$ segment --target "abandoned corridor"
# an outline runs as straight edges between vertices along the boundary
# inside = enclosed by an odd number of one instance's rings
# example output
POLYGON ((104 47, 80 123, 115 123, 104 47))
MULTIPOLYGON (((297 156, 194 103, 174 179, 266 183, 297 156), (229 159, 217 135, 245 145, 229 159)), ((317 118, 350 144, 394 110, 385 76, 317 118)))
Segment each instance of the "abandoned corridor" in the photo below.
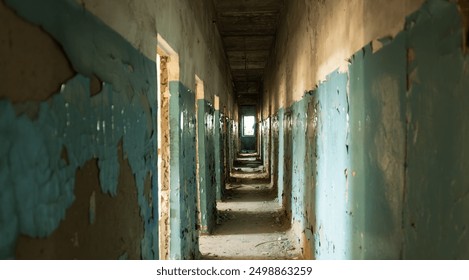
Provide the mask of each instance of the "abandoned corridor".
POLYGON ((138 0, 1 0, 0 5, 0 79, 0 259, 452 259, 469 259, 469 113, 468 2, 439 0, 297 0, 293 1, 277 0, 138 0))

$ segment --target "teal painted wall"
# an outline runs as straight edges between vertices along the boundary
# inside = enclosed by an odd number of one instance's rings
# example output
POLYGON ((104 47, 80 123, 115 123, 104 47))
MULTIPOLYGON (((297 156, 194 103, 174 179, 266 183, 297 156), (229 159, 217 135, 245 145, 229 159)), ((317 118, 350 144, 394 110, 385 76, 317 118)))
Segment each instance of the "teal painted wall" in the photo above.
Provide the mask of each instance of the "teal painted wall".
POLYGON ((270 158, 271 140, 270 133, 271 129, 270 124, 271 126, 271 120, 272 119, 268 118, 261 122, 261 134, 262 132, 261 139, 262 147, 261 152, 262 150, 261 157, 263 162, 264 170, 270 174, 271 171, 270 168, 270 158))
POLYGON ((226 175, 225 179, 227 183, 229 183, 231 179, 231 169, 233 165, 233 143, 234 139, 233 134, 233 120, 227 118, 226 123, 226 135, 225 144, 226 142, 225 151, 226 158, 225 159, 226 165, 225 167, 226 175))
POLYGON ((294 104, 291 109, 291 142, 292 140, 291 149, 291 164, 288 161, 287 164, 291 165, 291 203, 291 208, 287 210, 291 212, 291 223, 304 229, 305 223, 304 212, 305 206, 304 202, 305 197, 304 190, 306 174, 305 166, 306 152, 306 108, 308 99, 306 98, 301 101, 294 104))
POLYGON ((224 195, 225 185, 225 153, 226 149, 225 145, 226 141, 225 125, 226 120, 224 115, 218 110, 215 110, 214 117, 214 126, 215 124, 214 132, 214 136, 215 170, 215 176, 216 182, 215 186, 216 190, 216 200, 218 201, 222 199, 224 195))
MULTIPOLYGON (((370 44, 352 56, 348 73, 333 72, 318 88, 307 93, 304 98, 278 114, 279 124, 278 134, 272 136, 274 145, 272 158, 278 158, 279 194, 287 194, 286 209, 291 211, 294 232, 307 257, 321 259, 463 259, 469 257, 467 228, 469 201, 469 177, 465 171, 469 166, 469 150, 464 143, 469 137, 468 93, 469 87, 468 58, 462 51, 464 30, 456 4, 438 0, 429 1, 417 12, 408 18, 405 29, 391 40, 386 38, 382 40, 383 47, 374 53, 370 44), (288 203, 288 194, 292 195, 291 209, 288 203), (279 140, 279 150, 275 150, 277 136, 279 140)), ((274 123, 272 133, 277 133, 274 123)))
POLYGON ((170 150, 170 218, 170 259, 195 259, 198 255, 197 206, 196 163, 196 139, 195 94, 181 83, 173 81, 169 83, 170 89, 170 141, 171 145, 170 150))
POLYGON ((293 120, 292 116, 293 112, 293 108, 287 108, 283 116, 283 123, 279 123, 283 128, 284 137, 283 138, 283 156, 278 158, 283 161, 283 176, 279 176, 283 181, 283 191, 281 199, 285 212, 288 218, 292 218, 291 206, 292 200, 293 191, 292 187, 293 179, 293 172, 292 163, 294 155, 293 152, 293 144, 294 146, 292 131, 293 120))
POLYGON ((278 117, 279 116, 275 115, 271 117, 272 120, 270 128, 270 135, 272 146, 269 152, 270 162, 270 176, 273 189, 276 190, 277 188, 277 201, 278 197, 282 197, 278 194, 280 193, 278 189, 279 163, 278 154, 279 156, 279 124, 278 117))
POLYGON ((350 215, 348 230, 352 245, 349 257, 358 258, 364 258, 395 259, 400 257, 402 234, 401 228, 404 179, 405 147, 405 119, 406 63, 405 34, 401 33, 376 53, 372 54, 371 46, 367 46, 360 52, 355 55, 349 69, 350 85, 349 101, 350 127, 349 166, 347 174, 349 204, 346 209, 350 215))
MULTIPOLYGON (((38 118, 33 120, 23 115, 17 116, 11 103, 4 99, 0 103, 0 258, 14 258, 15 242, 20 234, 32 237, 48 237, 66 217, 66 210, 74 203, 75 172, 89 160, 98 157, 99 179, 102 192, 114 197, 118 192, 119 165, 118 160, 118 143, 122 140, 124 153, 128 160, 136 181, 138 202, 145 232, 141 244, 141 257, 145 259, 158 259, 158 201, 156 169, 156 87, 156 67, 154 62, 146 58, 121 37, 73 1, 23 1, 4 1, 27 21, 40 26, 62 46, 72 66, 78 73, 71 79, 65 82, 60 90, 48 102, 41 102, 38 118), (101 92, 91 98, 89 78, 94 74, 104 81, 101 92), (144 193, 144 184, 147 174, 152 174, 150 193, 144 193), (68 165, 61 157, 62 148, 67 151, 68 165)), ((90 219, 92 223, 100 220, 100 213, 94 213, 90 207, 90 219)))
MULTIPOLYGON (((350 217, 346 207, 348 203, 346 177, 348 156, 346 147, 347 129, 347 99, 346 95, 347 81, 347 75, 335 72, 327 77, 327 82, 320 85, 309 101, 314 105, 315 111, 311 119, 317 119, 315 141, 307 142, 315 146, 316 164, 308 163, 314 166, 317 173, 314 179, 308 179, 315 182, 314 193, 315 202, 310 203, 316 207, 308 210, 316 212, 314 221, 308 221, 308 225, 314 225, 314 244, 310 244, 315 250, 315 258, 320 259, 343 259, 348 257, 348 221, 350 217)), ((301 106, 302 110, 307 106, 301 106)), ((308 176, 314 175, 309 172, 308 176)), ((308 216, 305 212, 303 216, 308 216)))
POLYGON ((469 176, 467 171, 469 167, 469 149, 467 144, 469 137, 469 78, 468 67, 469 57, 461 51, 463 34, 468 31, 462 29, 462 22, 456 5, 440 1, 433 1, 424 7, 422 11, 410 17, 407 26, 407 46, 414 54, 406 65, 410 87, 407 93, 406 106, 407 134, 406 142, 407 152, 405 175, 403 229, 405 233, 403 252, 403 258, 469 259, 469 238, 467 231, 469 220, 469 176))
POLYGON ((318 118, 319 103, 317 99, 317 95, 312 91, 305 95, 304 101, 306 102, 306 130, 305 134, 306 138, 305 150, 304 177, 305 182, 304 191, 299 192, 303 193, 304 205, 304 213, 301 213, 304 224, 303 228, 304 232, 303 240, 299 242, 303 248, 303 253, 306 258, 313 258, 315 255, 315 243, 314 236, 316 225, 316 179, 318 176, 317 166, 318 162, 317 140, 318 118))
MULTIPOLYGON (((276 174, 278 174, 277 179, 277 198, 279 205, 283 206, 283 197, 285 196, 284 191, 284 167, 285 163, 284 158, 284 138, 285 138, 283 121, 284 123, 284 111, 282 107, 277 114, 277 119, 275 128, 278 132, 278 144, 276 142, 274 152, 279 152, 274 154, 274 161, 278 163, 277 170, 276 174), (278 130, 277 129, 278 126, 278 130)), ((277 137, 275 137, 274 140, 275 142, 277 139, 277 137)))
POLYGON ((238 154, 240 150, 239 151, 240 146, 239 145, 239 125, 237 121, 233 119, 231 119, 229 123, 229 130, 228 128, 229 133, 228 138, 229 143, 228 147, 230 156, 229 161, 230 173, 234 165, 234 161, 237 157, 237 153, 238 154))
POLYGON ((211 233, 216 222, 217 213, 216 206, 216 197, 217 193, 216 188, 215 152, 215 125, 214 114, 215 112, 212 104, 200 98, 197 102, 198 140, 199 188, 200 203, 201 219, 201 233, 211 233))

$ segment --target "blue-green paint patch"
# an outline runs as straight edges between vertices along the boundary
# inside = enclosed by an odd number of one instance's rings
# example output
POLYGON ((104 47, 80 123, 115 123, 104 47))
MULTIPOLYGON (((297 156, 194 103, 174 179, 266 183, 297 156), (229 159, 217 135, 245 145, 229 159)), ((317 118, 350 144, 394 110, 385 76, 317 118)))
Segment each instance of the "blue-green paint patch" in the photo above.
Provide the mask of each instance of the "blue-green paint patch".
POLYGON ((74 201, 73 190, 76 170, 90 159, 98 158, 100 184, 102 191, 114 196, 118 194, 117 186, 119 171, 117 152, 118 142, 122 140, 124 150, 136 179, 138 202, 145 232, 141 244, 142 259, 153 259, 158 257, 157 205, 158 199, 156 184, 156 107, 152 101, 156 99, 156 65, 131 46, 128 42, 73 1, 4 1, 21 16, 46 30, 61 44, 75 70, 80 73, 63 85, 61 90, 48 102, 41 102, 38 120, 32 121, 24 116, 16 117, 9 101, 0 101, 0 147, 0 201, 0 258, 13 258, 16 238, 20 234, 36 237, 44 237, 50 235, 65 217, 65 211, 74 201), (102 92, 90 98, 88 77, 94 74, 103 80, 102 92), (145 177, 152 173, 152 198, 146 198, 143 191, 145 177), (67 152, 69 161, 68 166, 60 156, 63 147, 67 152))
POLYGON ((467 144, 469 137, 469 75, 468 71, 469 59, 462 51, 463 26, 457 5, 443 1, 432 1, 425 4, 420 11, 408 18, 408 47, 414 53, 413 60, 409 61, 408 68, 410 87, 408 94, 406 115, 408 120, 407 145, 407 161, 404 221, 405 239, 402 257, 410 259, 469 259, 469 236, 467 232, 469 225, 469 178, 467 171, 469 167, 469 149, 467 144))
POLYGON ((402 236, 401 228, 402 220, 402 204, 404 181, 405 143, 405 118, 406 64, 405 35, 401 33, 378 52, 373 55, 370 44, 354 56, 349 72, 350 78, 350 166, 348 170, 348 200, 349 204, 346 210, 350 215, 350 226, 347 230, 348 236, 351 240, 349 257, 363 259, 399 259, 402 236))
POLYGON ((283 121, 284 123, 284 108, 280 108, 277 114, 278 140, 278 145, 276 145, 278 154, 277 160, 278 164, 277 173, 278 174, 277 181, 277 197, 279 205, 283 207, 284 187, 284 178, 283 180, 284 174, 284 138, 285 138, 283 121))
POLYGON ((226 135, 227 146, 226 144, 227 152, 226 151, 227 158, 226 163, 227 165, 225 170, 227 171, 227 176, 226 178, 228 182, 231 180, 230 173, 232 169, 235 157, 235 150, 234 152, 235 146, 236 135, 235 130, 235 121, 231 119, 228 118, 226 131, 227 131, 226 135))
POLYGON ((214 111, 213 105, 203 99, 199 99, 197 101, 198 141, 198 157, 199 175, 198 179, 199 189, 201 220, 201 231, 204 233, 211 233, 216 222, 217 213, 216 206, 216 188, 215 165, 215 150, 214 141, 215 134, 214 111))
POLYGON ((219 110, 215 110, 214 115, 214 126, 215 124, 214 133, 214 140, 215 172, 216 186, 215 184, 216 190, 216 200, 219 201, 223 198, 224 194, 225 186, 225 173, 224 169, 225 159, 224 148, 225 142, 224 127, 225 118, 223 114, 219 110))
POLYGON ((169 83, 170 93, 170 155, 170 228, 171 232, 170 245, 170 259, 197 259, 198 251, 197 210, 196 160, 196 139, 195 94, 181 83, 173 81, 169 83))
POLYGON ((305 95, 303 99, 307 102, 306 107, 306 131, 305 135, 306 139, 305 152, 304 178, 305 182, 304 189, 304 235, 303 246, 305 255, 310 258, 314 257, 315 247, 314 234, 316 226, 316 180, 318 176, 317 169, 318 156, 317 151, 317 137, 318 113, 319 103, 314 90, 305 95))
POLYGON ((467 228, 469 204, 469 182, 465 174, 469 166, 469 151, 464 142, 469 136, 468 113, 469 97, 466 93, 469 88, 468 58, 461 51, 463 30, 457 6, 446 1, 434 0, 426 3, 420 10, 407 19, 406 29, 391 40, 386 40, 385 46, 374 54, 369 44, 353 56, 348 75, 334 72, 317 88, 285 111, 279 109, 279 172, 279 181, 285 194, 290 172, 283 163, 284 156, 292 156, 292 215, 300 224, 304 218, 303 232, 294 232, 297 236, 304 233, 311 252, 317 259, 340 259, 344 258, 365 259, 429 258, 446 259, 468 258, 469 252, 467 228), (297 171, 305 158, 305 173, 297 171), (292 135, 293 149, 289 151, 289 140, 292 135), (305 199, 304 206, 298 206, 301 198, 305 199), (306 110, 306 118, 301 114, 306 110))
POLYGON ((304 218, 303 214, 304 204, 304 198, 305 172, 305 161, 306 137, 305 139, 306 131, 306 111, 308 100, 303 98, 301 101, 295 103, 292 107, 292 123, 294 124, 292 127, 292 143, 293 141, 292 153, 292 222, 297 223, 304 224, 304 218))
POLYGON ((283 123, 279 123, 283 128, 283 153, 282 157, 279 156, 280 159, 284 161, 283 166, 283 175, 282 179, 283 183, 283 191, 281 199, 285 212, 288 218, 292 219, 292 214, 291 210, 292 204, 292 187, 293 175, 292 160, 294 156, 293 153, 293 146, 294 144, 292 132, 293 127, 293 118, 292 116, 293 112, 293 108, 291 107, 286 109, 283 117, 283 123))
MULTIPOLYGON (((270 127, 271 133, 270 137, 272 145, 271 147, 269 161, 270 159, 270 168, 271 180, 273 189, 278 191, 278 165, 279 161, 278 157, 279 149, 279 125, 277 113, 271 117, 272 122, 270 127)), ((277 195, 277 201, 278 199, 278 193, 277 195)))
POLYGON ((261 148, 262 154, 262 159, 264 168, 270 175, 270 164, 271 164, 269 156, 269 151, 271 148, 271 139, 270 135, 271 127, 270 128, 271 122, 271 118, 269 117, 261 122, 262 132, 261 140, 262 146, 262 150, 261 148))
POLYGON ((315 107, 316 111, 313 117, 317 118, 316 131, 316 164, 317 174, 309 174, 309 176, 316 175, 315 182, 315 211, 316 221, 308 221, 308 224, 316 224, 314 244, 316 259, 346 259, 347 241, 344 236, 347 232, 346 195, 346 181, 345 174, 347 167, 346 139, 347 135, 347 75, 335 72, 327 77, 327 81, 318 87, 311 101, 315 107))

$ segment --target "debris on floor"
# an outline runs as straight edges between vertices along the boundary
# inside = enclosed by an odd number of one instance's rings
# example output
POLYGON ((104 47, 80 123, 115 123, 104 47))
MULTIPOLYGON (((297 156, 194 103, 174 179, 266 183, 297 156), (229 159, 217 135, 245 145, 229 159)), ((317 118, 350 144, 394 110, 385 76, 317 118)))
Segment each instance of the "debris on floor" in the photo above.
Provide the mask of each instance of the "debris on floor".
MULTIPOLYGON (((236 178, 240 180, 226 186, 226 196, 223 201, 217 203, 218 216, 217 225, 212 235, 201 236, 199 241, 201 254, 203 259, 300 259, 300 249, 296 247, 290 236, 289 230, 290 224, 286 219, 283 212, 276 199, 276 191, 272 188, 271 184, 263 179, 263 175, 251 170, 236 173, 236 178)), ((245 159, 238 162, 241 169, 243 162, 251 164, 254 160, 245 159)), ((259 166, 254 170, 261 170, 264 166, 259 166)))

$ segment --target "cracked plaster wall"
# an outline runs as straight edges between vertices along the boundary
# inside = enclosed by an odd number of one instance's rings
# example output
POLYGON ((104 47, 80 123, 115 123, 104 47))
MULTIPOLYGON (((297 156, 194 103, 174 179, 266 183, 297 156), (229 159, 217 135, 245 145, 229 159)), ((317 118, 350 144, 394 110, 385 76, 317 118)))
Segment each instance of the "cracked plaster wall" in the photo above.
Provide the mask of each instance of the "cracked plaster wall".
POLYGON ((180 64, 178 81, 191 90, 195 92, 195 74, 204 82, 205 99, 214 105, 214 95, 220 95, 220 109, 226 105, 228 117, 234 119, 234 97, 232 93, 231 74, 217 29, 210 19, 215 18, 215 11, 212 1, 207 0, 199 1, 184 0, 180 1, 154 0, 135 1, 131 0, 103 0, 99 1, 89 0, 75 0, 130 42, 136 48, 151 60, 155 60, 155 50, 157 34, 161 36, 178 55, 180 64))
POLYGON ((279 23, 279 28, 270 58, 266 66, 266 73, 264 77, 264 91, 262 113, 264 119, 281 108, 287 108, 303 97, 305 91, 313 89, 331 73, 338 68, 346 72, 348 65, 348 59, 356 52, 369 42, 382 37, 393 36, 402 30, 406 16, 419 8, 425 0, 376 0, 372 1, 364 0, 353 1, 343 0, 333 0, 329 1, 319 0, 301 0, 287 2, 282 12, 279 23))
MULTIPOLYGON (((463 22, 457 5, 448 1, 434 0, 425 3, 418 11, 407 18, 404 29, 392 39, 386 38, 368 44, 350 58, 346 73, 339 71, 333 72, 315 89, 308 92, 286 109, 280 108, 277 112, 280 130, 272 139, 279 138, 279 152, 272 155, 274 163, 278 158, 279 182, 285 184, 291 181, 291 208, 285 204, 292 217, 293 229, 305 257, 321 259, 461 259, 468 258, 467 237, 467 176, 464 171, 469 162, 464 142, 468 135, 466 106, 469 99, 466 93, 469 88, 463 22), (293 162, 292 171, 281 163, 293 162), (295 167, 304 162, 304 169, 298 172, 295 167), (291 139, 294 151, 288 152, 291 139)), ((304 86, 291 80, 291 85, 286 87, 287 99, 294 95, 294 88, 304 86)), ((302 66, 290 62, 292 69, 302 66)), ((280 93, 270 99, 281 99, 280 93)), ((285 191, 289 186, 279 184, 285 191)), ((289 64, 288 54, 284 60, 289 64)), ((280 80, 273 85, 284 83, 280 80)))
POLYGON ((170 204, 171 208, 170 223, 171 236, 170 241, 170 259, 195 259, 198 255, 197 209, 197 205, 196 164, 196 126, 195 93, 188 89, 181 82, 170 82, 170 127, 175 129, 170 129, 171 146, 170 149, 170 161, 171 166, 170 175, 170 204))
POLYGON ((216 188, 215 152, 215 146, 214 142, 215 138, 214 108, 212 104, 207 102, 203 99, 199 99, 197 108, 198 110, 198 135, 199 171, 199 181, 201 221, 201 233, 211 233, 215 225, 217 219, 216 200, 217 193, 216 188))
POLYGON ((226 119, 224 114, 219 110, 215 107, 214 118, 214 126, 215 124, 214 132, 215 166, 215 173, 216 185, 215 183, 216 191, 216 200, 219 201, 223 198, 225 192, 226 156, 226 119))
MULTIPOLYGON (((20 91, 8 83, 2 91, 5 98, 1 102, 1 181, 0 257, 5 258, 98 258, 115 259, 122 257, 153 259, 157 257, 158 249, 156 225, 157 207, 155 160, 155 118, 156 108, 148 102, 155 99, 155 64, 133 48, 129 43, 73 2, 69 1, 5 1, 6 5, 17 12, 23 19, 11 17, 12 25, 25 26, 24 20, 28 21, 35 38, 53 38, 55 45, 41 46, 58 59, 51 63, 51 69, 66 59, 77 74, 65 80, 52 69, 38 75, 53 84, 63 83, 58 91, 50 92, 51 88, 39 86, 39 90, 45 95, 40 101, 27 96, 20 100, 33 105, 26 107, 14 102, 16 98, 29 90, 24 85, 20 91), (91 77, 99 77, 103 82, 96 93, 92 94, 91 77), (113 209, 118 201, 129 209, 120 216, 113 209), (37 29, 35 25, 41 26, 44 31, 37 29), (112 202, 108 197, 116 197, 112 202), (58 46, 63 47, 64 55, 58 46), (69 217, 70 221, 61 222, 69 217)), ((24 67, 39 72, 42 66, 41 59, 32 59, 32 64, 24 67)), ((16 34, 11 41, 12 49, 21 42, 21 34, 16 34)), ((24 83, 33 88, 36 79, 25 78, 24 83)))
MULTIPOLYGON (((212 23, 202 20, 214 16, 213 4, 209 1, 97 1, 71 0, 34 2, 26 1, 4 1, 15 10, 27 21, 33 22, 33 31, 27 29, 20 19, 7 29, 10 39, 2 41, 2 46, 8 46, 12 41, 18 45, 10 49, 12 56, 1 60, 7 68, 15 64, 22 66, 6 72, 4 77, 10 77, 1 92, 3 142, 1 188, 2 208, 0 221, 2 225, 0 249, 2 259, 15 257, 15 246, 19 248, 16 257, 53 258, 98 258, 91 250, 98 240, 107 239, 100 246, 112 246, 114 250, 103 251, 99 258, 158 258, 156 151, 156 34, 161 35, 179 56, 179 79, 170 91, 176 107, 169 114, 178 116, 171 139, 175 170, 171 170, 173 192, 170 199, 183 207, 178 215, 190 215, 196 211, 195 179, 177 177, 196 169, 189 152, 195 144, 193 125, 188 116, 195 104, 193 89, 195 74, 206 79, 205 90, 208 102, 213 102, 214 93, 220 95, 220 102, 231 120, 234 105, 229 71, 218 34, 212 23), (83 253, 79 256, 62 254, 56 248, 65 245, 67 239, 83 253), (122 198, 128 206, 128 211, 119 216, 120 211, 111 211, 122 198), (96 229, 74 232, 72 224, 83 224, 96 229), (25 205, 13 202, 24 195, 20 190, 28 192, 25 205), (5 160, 17 158, 21 151, 24 160, 12 165, 5 160), (120 241, 111 240, 112 234, 117 238, 125 231, 120 241), (26 176, 19 178, 20 170, 27 170, 26 176), (106 218, 111 216, 121 222, 110 222, 106 218), (53 39, 43 32, 36 26, 41 26, 53 39), (40 55, 31 55, 34 48, 40 55), (48 237, 37 241, 37 236, 48 237), (116 241, 125 243, 116 247, 116 241), (35 46, 26 48, 31 41, 35 46), (189 190, 181 195, 180 189, 189 190), (40 210, 29 214, 33 208, 40 210), (19 236, 21 244, 15 244, 19 236), (21 37, 23 30, 28 36, 21 37), (108 201, 108 195, 115 198, 108 201), (33 250, 40 251, 35 256, 33 250)), ((195 258, 198 248, 196 221, 189 220, 187 229, 175 236, 170 258, 195 258)))

